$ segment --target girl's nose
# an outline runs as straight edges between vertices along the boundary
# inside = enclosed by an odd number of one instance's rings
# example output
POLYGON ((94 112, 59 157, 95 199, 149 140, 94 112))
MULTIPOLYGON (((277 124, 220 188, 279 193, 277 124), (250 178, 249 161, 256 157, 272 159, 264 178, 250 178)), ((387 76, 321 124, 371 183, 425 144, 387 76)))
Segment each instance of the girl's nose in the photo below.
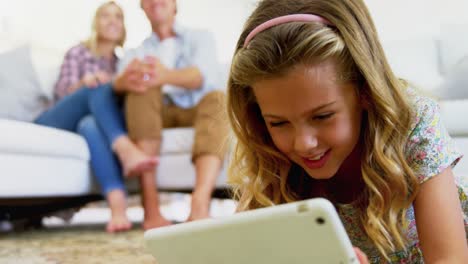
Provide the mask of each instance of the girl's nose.
POLYGON ((312 150, 318 146, 318 141, 316 136, 314 132, 308 129, 302 129, 297 131, 296 132, 294 143, 294 147, 295 151, 301 155, 306 156, 310 153, 314 151, 312 150))

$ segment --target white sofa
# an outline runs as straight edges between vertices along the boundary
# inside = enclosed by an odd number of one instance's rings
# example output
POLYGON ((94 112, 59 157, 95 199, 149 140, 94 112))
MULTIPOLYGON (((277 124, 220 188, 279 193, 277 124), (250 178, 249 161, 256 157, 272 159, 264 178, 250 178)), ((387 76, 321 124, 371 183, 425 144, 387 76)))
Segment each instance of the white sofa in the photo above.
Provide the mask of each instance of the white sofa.
MULTIPOLYGON (((20 45, 0 52, 0 129, 2 137, 0 139, 0 169, 3 175, 0 187, 0 220, 7 218, 20 218, 33 212, 38 215, 62 208, 78 205, 90 200, 100 198, 99 190, 90 168, 90 154, 84 138, 77 134, 38 125, 29 122, 45 107, 44 103, 52 98, 52 88, 58 74, 64 51, 31 45, 20 45)), ((191 191, 195 182, 195 170, 190 158, 194 132, 192 128, 176 128, 174 129, 164 129, 160 163, 157 169, 157 184, 160 189, 170 191, 191 191)), ((216 185, 217 189, 222 191, 227 189, 225 165, 216 185)), ((127 180, 127 186, 130 192, 136 192, 138 188, 137 180, 127 180)), ((226 76, 226 70, 220 67, 224 71, 220 74, 226 76)))
MULTIPOLYGON (((11 173, 10 177, 2 177, 2 184, 0 184, 0 198, 21 198, 83 196, 91 194, 98 194, 99 190, 92 175, 89 164, 90 156, 87 144, 84 139, 78 134, 25 122, 4 119, 0 119, 0 131, 2 131, 2 138, 0 142, 0 164, 2 171, 11 173)), ((193 188, 195 179, 194 170, 191 161, 191 148, 193 140, 193 128, 178 128, 176 129, 164 129, 163 134, 164 140, 162 145, 160 165, 157 170, 158 187, 165 190, 189 190, 193 188)), ((217 187, 225 187, 225 171, 224 169, 217 182, 217 187)), ((132 180, 128 180, 130 191, 135 191, 137 187, 132 180)))

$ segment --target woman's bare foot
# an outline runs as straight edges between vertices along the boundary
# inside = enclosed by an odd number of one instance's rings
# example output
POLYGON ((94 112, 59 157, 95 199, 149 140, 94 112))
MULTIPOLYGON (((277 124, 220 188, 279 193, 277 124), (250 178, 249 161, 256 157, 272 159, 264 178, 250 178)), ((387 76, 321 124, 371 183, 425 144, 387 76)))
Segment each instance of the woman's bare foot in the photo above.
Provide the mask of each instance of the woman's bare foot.
POLYGON ((142 225, 143 229, 145 230, 162 227, 172 225, 172 222, 168 220, 161 216, 161 217, 156 218, 144 219, 144 221, 142 225))
POLYGON ((114 151, 116 152, 122 165, 124 171, 124 175, 127 177, 139 176, 146 171, 153 170, 159 162, 159 158, 154 156, 154 157, 149 156, 141 150, 126 136, 121 136, 114 141, 113 146, 114 151))
POLYGON ((106 231, 110 233, 125 231, 131 229, 132 225, 128 218, 126 214, 127 205, 126 204, 126 196, 124 191, 120 189, 116 189, 109 192, 106 197, 111 211, 111 219, 108 223, 106 227, 106 231))
POLYGON ((107 232, 112 233, 126 231, 131 229, 132 225, 132 224, 129 220, 126 215, 118 215, 120 216, 115 215, 117 216, 112 216, 111 220, 107 223, 106 230, 107 232))
POLYGON ((159 158, 155 157, 149 157, 145 155, 145 159, 137 160, 133 163, 130 162, 130 165, 128 165, 124 164, 124 175, 127 177, 131 177, 140 176, 143 172, 147 171, 154 170, 155 166, 159 163, 159 158))

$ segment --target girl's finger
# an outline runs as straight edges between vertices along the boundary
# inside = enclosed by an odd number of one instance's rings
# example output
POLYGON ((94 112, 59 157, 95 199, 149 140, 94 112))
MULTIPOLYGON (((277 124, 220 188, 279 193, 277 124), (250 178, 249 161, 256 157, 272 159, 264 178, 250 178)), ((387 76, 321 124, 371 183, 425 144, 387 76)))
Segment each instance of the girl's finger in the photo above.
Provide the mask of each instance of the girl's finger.
POLYGON ((369 264, 368 258, 367 257, 360 249, 355 247, 354 249, 357 257, 359 261, 359 263, 364 264, 369 264))

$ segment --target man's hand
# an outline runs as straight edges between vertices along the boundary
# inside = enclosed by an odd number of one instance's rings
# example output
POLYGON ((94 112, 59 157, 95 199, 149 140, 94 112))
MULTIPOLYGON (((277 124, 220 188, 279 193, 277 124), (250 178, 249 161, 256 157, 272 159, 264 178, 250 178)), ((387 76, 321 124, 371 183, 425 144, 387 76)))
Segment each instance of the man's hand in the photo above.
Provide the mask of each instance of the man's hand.
POLYGON ((150 56, 146 56, 143 61, 143 77, 145 82, 149 87, 154 88, 159 88, 163 85, 167 83, 167 79, 169 70, 165 65, 164 66, 158 58, 150 56))
POLYGON ((143 67, 144 66, 142 61, 138 59, 133 59, 130 63, 120 75, 115 79, 114 86, 117 91, 132 92, 139 93, 143 93, 148 89, 147 80, 144 80, 148 78, 144 76, 143 67))
POLYGON ((158 89, 162 87, 162 85, 166 84, 167 82, 168 75, 170 71, 166 66, 162 64, 158 58, 150 56, 146 56, 143 60, 134 59, 127 67, 121 75, 116 78, 114 85, 117 91, 123 91, 139 93, 143 93, 150 89, 158 89))

